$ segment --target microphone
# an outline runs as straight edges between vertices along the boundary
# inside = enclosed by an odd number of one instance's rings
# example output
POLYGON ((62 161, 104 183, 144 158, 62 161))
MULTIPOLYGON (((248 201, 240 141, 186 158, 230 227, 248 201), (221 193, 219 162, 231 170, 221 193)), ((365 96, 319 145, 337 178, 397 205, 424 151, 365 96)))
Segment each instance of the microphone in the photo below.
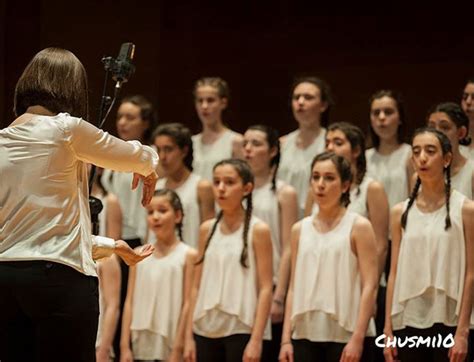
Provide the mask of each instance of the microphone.
POLYGON ((127 43, 123 43, 121 46, 118 57, 115 59, 111 57, 107 57, 102 59, 106 71, 109 71, 112 75, 112 79, 117 82, 116 88, 120 88, 121 84, 127 82, 130 77, 135 71, 135 66, 131 63, 134 57, 135 49, 135 45, 129 42, 127 43))

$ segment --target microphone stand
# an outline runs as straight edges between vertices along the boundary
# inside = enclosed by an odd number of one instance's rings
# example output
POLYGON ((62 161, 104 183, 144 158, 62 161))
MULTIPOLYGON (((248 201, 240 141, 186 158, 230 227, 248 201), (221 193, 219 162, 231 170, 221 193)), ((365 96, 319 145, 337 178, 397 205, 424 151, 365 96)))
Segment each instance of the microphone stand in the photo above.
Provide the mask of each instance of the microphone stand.
MULTIPOLYGON (((99 122, 98 129, 102 128, 110 112, 113 107, 122 87, 122 84, 126 82, 135 69, 131 63, 134 53, 135 46, 131 43, 122 44, 119 56, 117 60, 111 57, 104 57, 102 60, 106 72, 104 82, 100 107, 98 117, 99 122), (106 94, 109 73, 112 73, 113 77, 116 82, 114 89, 114 94, 112 98, 106 94)), ((99 234, 99 220, 98 216, 103 209, 103 205, 100 199, 93 196, 89 195, 89 204, 92 226, 92 232, 95 236, 99 234)), ((97 177, 96 171, 97 167, 92 165, 90 173, 88 185, 90 193, 97 177)))

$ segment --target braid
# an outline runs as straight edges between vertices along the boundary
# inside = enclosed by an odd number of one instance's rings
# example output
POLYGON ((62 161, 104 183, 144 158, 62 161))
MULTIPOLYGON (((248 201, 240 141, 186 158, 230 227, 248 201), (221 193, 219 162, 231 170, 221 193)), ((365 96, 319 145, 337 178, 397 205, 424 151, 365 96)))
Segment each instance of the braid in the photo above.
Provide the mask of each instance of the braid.
POLYGON ((401 220, 401 225, 403 229, 405 229, 407 224, 407 218, 409 210, 412 206, 415 200, 419 190, 421 183, 421 178, 417 177, 415 186, 414 187, 410 196, 410 198, 407 206, 406 209, 402 215, 401 220))
POLYGON ((272 161, 275 165, 275 167, 273 171, 272 182, 272 188, 271 188, 273 192, 276 192, 276 181, 278 169, 279 167, 280 155, 278 152, 278 154, 272 161))
POLYGON ((178 235, 180 240, 183 241, 183 231, 182 233, 183 227, 183 223, 181 222, 175 226, 177 226, 178 235))
POLYGON ((206 251, 215 232, 217 228, 217 226, 219 222, 222 218, 223 214, 222 209, 218 214, 216 220, 213 225, 210 233, 206 241, 202 257, 196 263, 196 265, 201 264, 204 260, 205 255, 206 251))
POLYGON ((252 199, 252 195, 250 192, 250 194, 246 196, 247 202, 247 207, 245 211, 245 215, 243 235, 243 247, 240 262, 243 267, 248 268, 247 262, 248 256, 248 234, 250 226, 250 222, 252 214, 253 206, 252 199))
POLYGON ((446 200, 446 209, 447 213, 445 221, 445 230, 449 229, 451 227, 450 212, 450 200, 451 186, 450 165, 448 165, 445 170, 446 176, 445 190, 446 200))

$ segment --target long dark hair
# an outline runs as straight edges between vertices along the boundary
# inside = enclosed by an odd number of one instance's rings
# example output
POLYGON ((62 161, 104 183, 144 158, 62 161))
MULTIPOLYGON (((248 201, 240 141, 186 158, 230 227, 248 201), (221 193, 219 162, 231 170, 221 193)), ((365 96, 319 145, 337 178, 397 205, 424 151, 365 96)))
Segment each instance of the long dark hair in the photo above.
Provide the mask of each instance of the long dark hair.
POLYGON ((430 109, 428 115, 428 119, 431 114, 439 112, 447 114, 450 120, 455 124, 457 128, 465 127, 467 132, 465 137, 459 140, 459 144, 467 146, 471 144, 471 138, 469 135, 469 119, 468 117, 459 104, 452 102, 444 102, 438 104, 430 109))
POLYGON ((365 144, 365 138, 364 134, 360 128, 352 124, 345 122, 338 122, 330 125, 327 132, 338 130, 344 133, 346 137, 351 145, 351 149, 354 150, 358 148, 360 149, 359 155, 356 160, 356 169, 357 171, 354 177, 353 181, 358 187, 362 182, 366 173, 366 169, 365 144))
MULTIPOLYGON (((246 201, 245 215, 243 233, 243 247, 240 259, 241 265, 246 268, 248 267, 247 261, 248 259, 248 236, 253 207, 252 200, 252 192, 244 197, 246 201)), ((238 159, 225 159, 215 164, 213 170, 222 165, 231 165, 238 173, 244 185, 250 183, 254 184, 254 177, 250 167, 245 161, 238 159)), ((222 218, 223 214, 222 209, 218 214, 207 239, 205 245, 202 258, 196 264, 201 264, 204 260, 206 252, 219 222, 222 218)))
MULTIPOLYGON (((443 133, 431 127, 418 128, 413 135, 411 144, 413 147, 413 141, 415 138, 417 136, 424 133, 430 133, 436 136, 440 144, 443 156, 452 152, 451 144, 447 136, 443 133)), ((445 180, 445 186, 446 208, 447 212, 445 222, 445 231, 451 227, 450 213, 450 207, 449 203, 451 190, 451 183, 450 164, 444 168, 445 180)), ((412 191, 406 208, 401 217, 401 225, 404 230, 407 224, 407 220, 409 211, 417 197, 419 189, 421 185, 421 180, 419 176, 418 176, 414 187, 412 191)))
MULTIPOLYGON (((403 135, 403 130, 406 123, 406 116, 404 104, 403 99, 400 93, 394 90, 387 89, 389 90, 380 90, 376 92, 370 97, 369 104, 369 109, 371 110, 373 102, 378 99, 385 97, 388 97, 394 100, 399 116, 400 123, 397 130, 397 140, 399 144, 404 142, 403 135)), ((370 137, 372 145, 375 149, 378 149, 380 145, 380 139, 373 129, 371 122, 369 128, 370 137)))
MULTIPOLYGON (((348 181, 351 182, 353 177, 350 163, 343 157, 336 154, 332 152, 323 152, 314 157, 311 164, 311 175, 314 165, 318 162, 329 160, 334 164, 341 180, 341 184, 348 181)), ((342 193, 340 199, 340 204, 346 207, 350 204, 350 186, 348 190, 342 193)))
POLYGON ((272 191, 276 192, 276 178, 281 156, 280 151, 280 146, 279 135, 278 131, 274 128, 266 125, 260 124, 256 124, 258 125, 253 125, 248 128, 248 130, 255 130, 263 132, 266 136, 266 140, 270 149, 275 147, 277 151, 275 155, 270 161, 270 166, 273 167, 272 184, 272 191))
POLYGON ((193 170, 193 149, 192 134, 190 130, 181 123, 166 123, 161 125, 155 129, 152 135, 153 142, 158 136, 167 136, 173 139, 173 142, 182 150, 187 150, 186 156, 183 161, 184 165, 191 171, 193 170))
POLYGON ((304 83, 309 83, 314 85, 318 88, 320 92, 320 96, 322 101, 326 102, 327 106, 325 110, 321 115, 321 126, 327 127, 329 123, 329 115, 331 107, 334 105, 334 102, 329 84, 323 80, 317 77, 313 76, 303 76, 295 78, 292 84, 291 88, 290 97, 290 101, 293 97, 293 94, 295 89, 299 84, 304 83))
POLYGON ((164 196, 169 200, 170 204, 175 212, 176 212, 180 211, 182 215, 181 222, 177 224, 176 225, 176 230, 178 231, 178 235, 180 240, 183 241, 182 231, 183 227, 183 222, 185 215, 184 216, 184 211, 181 200, 180 199, 178 195, 175 191, 170 189, 164 188, 165 189, 160 189, 155 191, 153 196, 156 197, 160 196, 164 196))

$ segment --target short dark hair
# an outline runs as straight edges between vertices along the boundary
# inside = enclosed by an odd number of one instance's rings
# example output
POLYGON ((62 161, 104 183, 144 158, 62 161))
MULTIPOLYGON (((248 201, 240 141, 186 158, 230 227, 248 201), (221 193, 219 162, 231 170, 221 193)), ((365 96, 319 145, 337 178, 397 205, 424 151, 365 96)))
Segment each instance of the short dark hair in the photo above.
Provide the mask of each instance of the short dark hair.
POLYGON ((25 113, 29 106, 39 105, 44 107, 54 113, 66 112, 75 117, 88 118, 88 95, 87 74, 82 64, 76 56, 71 52, 67 50, 59 48, 46 48, 37 53, 25 68, 16 85, 14 97, 14 113, 17 117, 25 113))
POLYGON ((151 140, 152 132, 157 121, 157 115, 153 103, 149 99, 142 95, 137 94, 135 95, 130 95, 125 97, 121 100, 120 104, 126 103, 130 103, 140 108, 140 116, 143 121, 148 121, 149 125, 148 129, 144 132, 143 139, 148 144, 151 140))
POLYGON ((183 161, 185 167, 189 169, 189 171, 193 171, 193 148, 192 135, 191 131, 187 127, 180 123, 166 123, 161 125, 154 130, 152 136, 152 144, 158 136, 167 136, 173 139, 173 142, 182 150, 187 149, 187 153, 183 161))
POLYGON ((467 146, 471 144, 471 139, 469 136, 469 119, 467 115, 463 110, 459 104, 452 102, 444 102, 438 104, 431 108, 428 114, 428 121, 431 114, 439 112, 441 113, 445 113, 449 118, 456 126, 458 128, 465 127, 467 132, 465 137, 459 140, 459 144, 467 146))
POLYGON ((312 84, 318 88, 320 92, 321 101, 326 102, 327 106, 325 110, 321 115, 321 124, 323 127, 327 127, 329 123, 329 115, 331 107, 334 105, 334 101, 331 90, 329 84, 322 79, 314 76, 303 76, 299 77, 296 77, 293 81, 291 88, 290 96, 290 100, 292 99, 294 91, 297 86, 302 83, 308 83, 312 84))
MULTIPOLYGON (((397 130, 397 139, 398 143, 403 143, 404 141, 403 133, 406 122, 406 116, 404 104, 403 99, 401 95, 398 91, 387 89, 376 91, 370 98, 369 103, 369 109, 371 110, 372 105, 375 100, 385 97, 392 98, 395 102, 396 108, 398 112, 399 116, 400 123, 397 130)), ((369 130, 372 146, 376 149, 378 149, 380 145, 380 139, 378 135, 374 131, 370 121, 369 126, 369 130)))

